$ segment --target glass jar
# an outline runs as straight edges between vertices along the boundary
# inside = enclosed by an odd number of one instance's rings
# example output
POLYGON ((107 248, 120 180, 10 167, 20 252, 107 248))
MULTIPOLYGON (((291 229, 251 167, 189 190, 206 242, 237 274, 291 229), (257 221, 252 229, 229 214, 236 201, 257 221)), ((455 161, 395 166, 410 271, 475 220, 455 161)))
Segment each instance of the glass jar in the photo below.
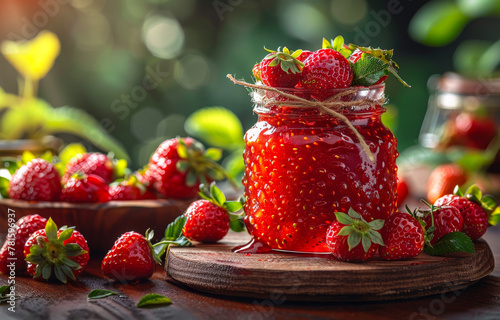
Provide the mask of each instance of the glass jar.
MULTIPOLYGON (((386 218, 396 210, 397 158, 396 139, 391 131, 381 123, 381 116, 386 108, 377 104, 366 104, 366 98, 376 100, 384 97, 384 84, 367 88, 361 87, 349 95, 342 97, 342 101, 365 101, 340 111, 359 132, 375 157, 375 161, 370 160, 352 129, 336 117, 321 112, 316 108, 277 106, 269 103, 270 96, 278 101, 287 101, 285 97, 273 92, 253 91, 254 112, 258 115, 258 122, 245 134, 245 172, 244 176, 246 224, 248 230, 254 239, 250 244, 238 248, 236 252, 253 252, 273 250, 282 250, 298 252, 329 252, 325 242, 326 230, 335 218, 334 211, 346 212, 352 207, 368 221, 386 218)), ((286 91, 301 97, 308 97, 310 93, 296 89, 286 91)), ((341 93, 343 89, 335 89, 329 95, 341 93)))

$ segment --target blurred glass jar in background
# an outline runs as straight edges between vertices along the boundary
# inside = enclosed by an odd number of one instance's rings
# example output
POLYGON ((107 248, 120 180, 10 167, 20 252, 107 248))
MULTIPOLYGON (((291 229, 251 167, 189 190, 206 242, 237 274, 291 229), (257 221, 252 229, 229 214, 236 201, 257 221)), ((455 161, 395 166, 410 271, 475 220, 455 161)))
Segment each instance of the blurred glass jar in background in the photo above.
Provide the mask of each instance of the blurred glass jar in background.
MULTIPOLYGON (((427 112, 420 132, 419 141, 422 146, 441 152, 456 148, 462 148, 474 150, 481 150, 498 151, 498 139, 500 119, 500 78, 466 78, 454 73, 447 73, 441 76, 437 75, 429 79, 428 86, 431 93, 427 112)), ((500 161, 495 160, 490 167, 488 171, 500 172, 500 161)))

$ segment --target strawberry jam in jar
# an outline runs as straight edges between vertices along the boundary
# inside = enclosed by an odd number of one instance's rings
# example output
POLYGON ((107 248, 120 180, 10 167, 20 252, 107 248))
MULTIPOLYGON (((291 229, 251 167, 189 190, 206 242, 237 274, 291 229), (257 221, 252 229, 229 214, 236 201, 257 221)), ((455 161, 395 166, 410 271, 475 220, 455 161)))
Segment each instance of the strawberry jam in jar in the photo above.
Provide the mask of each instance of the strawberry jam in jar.
MULTIPOLYGON (((347 104, 335 110, 346 117, 365 141, 375 160, 370 158, 352 129, 338 117, 322 112, 316 107, 300 107, 283 105, 287 98, 275 92, 259 90, 253 92, 254 111, 258 116, 258 122, 245 134, 245 171, 243 179, 245 200, 246 226, 253 238, 249 244, 235 248, 235 252, 253 253, 280 250, 299 252, 330 252, 325 243, 326 231, 334 219, 336 210, 346 213, 351 207, 369 221, 386 218, 397 209, 396 200, 397 171, 396 160, 398 155, 395 135, 380 121, 385 109, 380 103, 366 101, 383 101, 385 85, 381 84, 368 87, 352 87, 345 89, 335 89, 329 94, 335 95, 345 90, 352 92, 340 99, 347 104)), ((287 89, 286 92, 302 97, 309 97, 310 93, 296 89, 287 89)))

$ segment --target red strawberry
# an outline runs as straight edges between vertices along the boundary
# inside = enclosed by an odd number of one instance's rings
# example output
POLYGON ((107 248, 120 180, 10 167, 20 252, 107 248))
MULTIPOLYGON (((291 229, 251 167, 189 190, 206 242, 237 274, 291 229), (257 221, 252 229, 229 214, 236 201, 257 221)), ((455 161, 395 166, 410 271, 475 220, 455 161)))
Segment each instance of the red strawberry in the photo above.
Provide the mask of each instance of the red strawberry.
POLYGON ((55 278, 66 284, 68 278, 75 280, 83 271, 89 260, 88 245, 83 235, 72 228, 63 229, 57 230, 57 226, 50 217, 45 228, 34 232, 26 242, 24 249, 24 256, 26 257, 28 273, 36 279, 50 279, 53 271, 55 278))
POLYGON ((86 153, 84 154, 79 154, 71 159, 67 164, 62 180, 63 185, 66 184, 72 175, 78 172, 81 172, 85 174, 93 174, 98 176, 102 178, 107 185, 113 181, 114 170, 114 166, 112 160, 105 155, 100 153, 86 153))
POLYGON ((409 191, 408 186, 404 178, 398 175, 397 190, 397 204, 398 206, 402 206, 405 200, 409 194, 409 191))
POLYGON ((187 219, 183 229, 184 236, 191 240, 209 243, 218 241, 226 235, 230 227, 230 216, 229 212, 235 212, 242 208, 241 203, 236 201, 226 201, 224 194, 214 185, 212 185, 210 192, 200 191, 200 196, 205 199, 195 201, 189 206, 184 215, 187 219))
POLYGON ((302 61, 300 62, 304 62, 313 52, 306 50, 302 50, 302 52, 300 54, 297 58, 297 60, 302 61))
POLYGON ((285 47, 281 52, 279 48, 276 52, 265 49, 270 52, 260 63, 260 77, 264 85, 273 87, 292 88, 299 82, 300 78, 301 68, 303 67, 303 63, 296 58, 303 52, 299 50, 291 52, 285 47))
POLYGON ((385 246, 380 246, 379 251, 380 256, 385 260, 399 260, 414 257, 421 253, 424 247, 424 235, 425 231, 420 222, 410 214, 401 212, 395 212, 389 216, 381 230, 381 233, 385 246))
POLYGON ((452 194, 454 189, 456 185, 460 185, 464 184, 467 180, 467 175, 463 168, 457 164, 451 163, 449 164, 444 164, 440 165, 433 170, 430 175, 428 180, 427 191, 427 198, 429 202, 433 203, 439 198, 447 194, 452 194))
POLYGON ((467 138, 466 146, 476 149, 486 149, 491 142, 496 137, 498 130, 498 126, 494 119, 486 117, 480 117, 466 112, 460 114, 454 119, 454 124, 457 135, 467 138))
POLYGON ((121 235, 116 241, 111 249, 103 259, 101 267, 103 274, 115 280, 128 282, 147 279, 151 277, 155 270, 155 260, 157 260, 152 246, 150 240, 153 236, 153 232, 146 231, 146 237, 136 232, 127 232, 121 235))
POLYGON ((318 50, 309 56, 304 63, 304 67, 302 71, 302 76, 301 83, 303 87, 311 91, 320 91, 341 88, 345 88, 350 86, 353 79, 353 72, 349 62, 341 53, 333 49, 328 48, 318 50))
POLYGON ((260 63, 256 63, 252 69, 252 73, 256 81, 261 81, 261 74, 260 63))
POLYGON ((462 231, 464 223, 463 218, 459 210, 455 207, 446 205, 434 208, 434 211, 430 210, 425 212, 424 220, 426 224, 427 233, 428 232, 433 234, 430 244, 434 244, 443 236, 451 232, 462 231), (432 231, 431 229, 433 225, 436 228, 432 231))
POLYGON ((9 197, 12 199, 16 199, 40 201, 58 201, 61 191, 60 177, 54 166, 48 161, 41 159, 34 159, 22 166, 15 172, 10 181, 9 186, 9 197))
POLYGON ((109 189, 108 186, 102 178, 93 174, 86 175, 86 174, 77 173, 70 178, 64 186, 61 196, 61 201, 80 203, 85 203, 106 202, 110 201, 109 189))
POLYGON ((127 180, 116 183, 111 184, 109 188, 109 193, 111 200, 136 200, 157 199, 156 195, 152 191, 148 190, 146 186, 140 182, 136 176, 134 174, 127 180))
POLYGON ((147 169, 144 174, 143 180, 164 196, 168 198, 192 198, 196 196, 198 192, 200 183, 212 182, 214 180, 219 180, 228 177, 224 169, 213 160, 209 158, 202 144, 191 138, 174 138, 163 142, 157 149, 151 158, 147 169))
POLYGON ((24 246, 29 237, 36 231, 45 227, 47 220, 37 214, 22 217, 12 227, 8 225, 14 230, 8 234, 12 234, 16 237, 12 239, 7 237, 0 251, 0 273, 8 274, 11 270, 10 267, 11 263, 15 266, 14 269, 16 273, 22 273, 26 271, 27 265, 24 259, 24 246), (9 258, 14 260, 8 260, 9 258))
POLYGON ((457 208, 463 218, 463 227, 462 231, 473 240, 479 239, 486 232, 488 225, 488 217, 486 213, 479 204, 457 195, 449 194, 437 199, 434 205, 437 206, 451 206, 457 208))
POLYGON ((375 220, 368 223, 356 212, 351 208, 348 215, 341 212, 335 212, 337 220, 333 222, 327 230, 326 241, 327 246, 335 257, 342 260, 359 262, 367 260, 376 253, 380 245, 384 245, 381 235, 378 231, 383 227, 384 220, 375 220))

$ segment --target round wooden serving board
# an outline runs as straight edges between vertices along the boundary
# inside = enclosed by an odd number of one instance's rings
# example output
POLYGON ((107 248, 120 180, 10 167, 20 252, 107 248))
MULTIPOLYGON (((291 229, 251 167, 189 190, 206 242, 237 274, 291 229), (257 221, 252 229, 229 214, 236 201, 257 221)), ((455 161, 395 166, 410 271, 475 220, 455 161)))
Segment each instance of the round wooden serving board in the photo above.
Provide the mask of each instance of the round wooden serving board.
POLYGON ((230 252, 232 248, 249 240, 248 235, 230 234, 219 244, 198 244, 194 247, 171 247, 165 267, 168 277, 197 290, 216 294, 282 301, 286 300, 361 301, 375 301, 412 298, 436 294, 442 294, 464 288, 475 283, 492 272, 494 268, 494 257, 487 243, 482 240, 475 242, 475 254, 455 254, 445 257, 437 257, 421 254, 415 258, 403 261, 386 261, 376 258, 363 263, 350 263, 337 260, 328 254, 310 255, 275 252, 263 254, 243 254, 230 252))

